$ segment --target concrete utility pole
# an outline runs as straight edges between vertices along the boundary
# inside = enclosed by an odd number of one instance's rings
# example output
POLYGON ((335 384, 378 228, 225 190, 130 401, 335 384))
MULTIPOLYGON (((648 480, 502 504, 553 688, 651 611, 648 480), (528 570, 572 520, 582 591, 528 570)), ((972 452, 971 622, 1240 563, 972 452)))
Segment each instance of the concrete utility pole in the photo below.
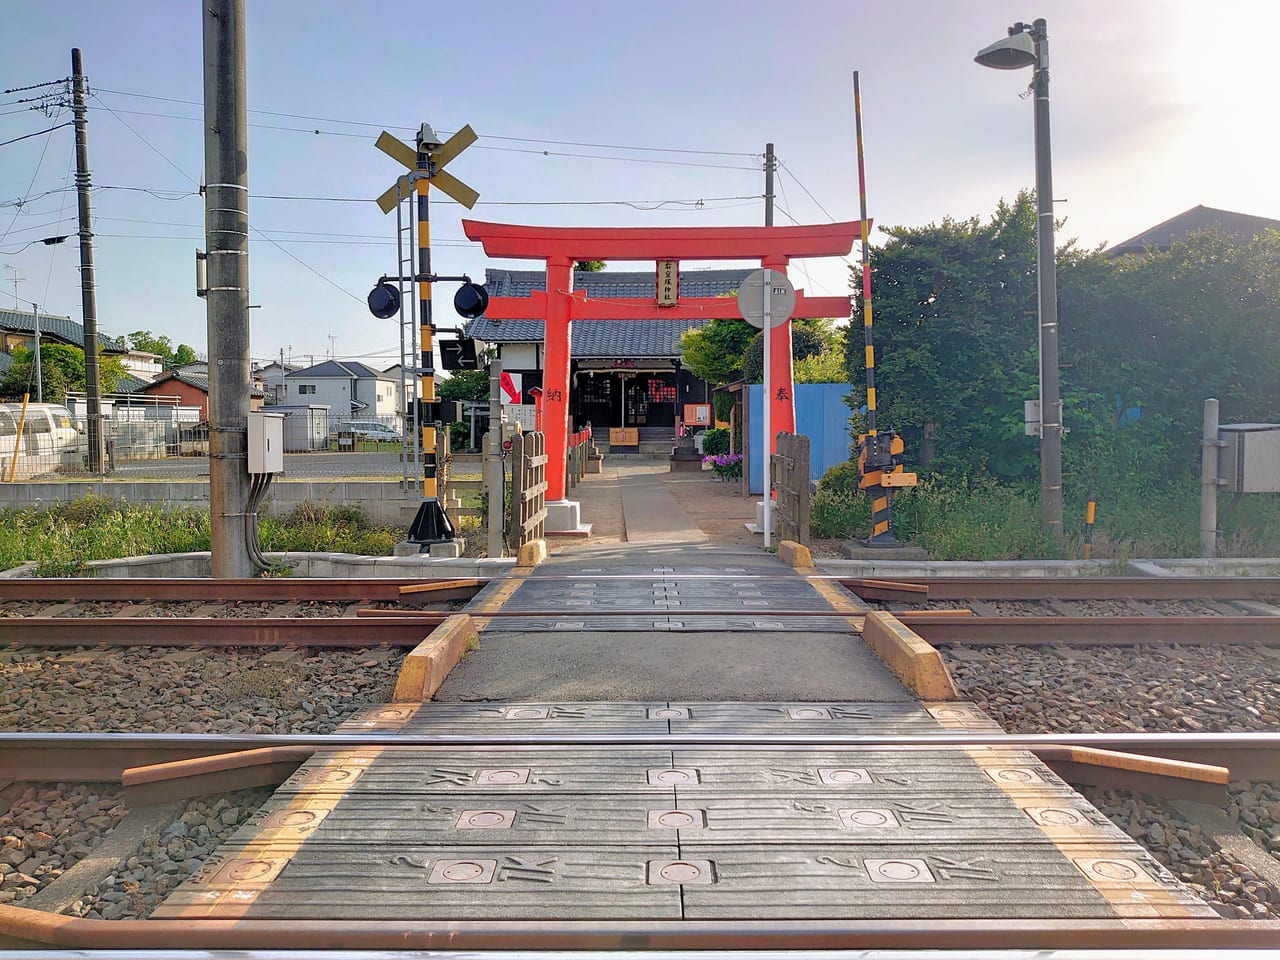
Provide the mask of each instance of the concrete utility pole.
MULTIPOLYGON (((504 489, 504 475, 501 422, 501 384, 502 362, 495 349, 494 355, 489 364, 490 395, 489 400, 489 430, 485 438, 483 462, 483 480, 488 499, 487 522, 487 557, 492 558, 504 557, 504 526, 503 517, 504 489)), ((513 471, 520 468, 517 462, 513 467, 513 471)), ((474 412, 472 422, 474 430, 474 412)))
POLYGON ((1208 398, 1204 402, 1202 445, 1200 524, 1200 537, 1201 557, 1212 558, 1216 557, 1217 541, 1218 510, 1219 404, 1216 398, 1208 398))
POLYGON ((85 82, 80 49, 72 48, 73 109, 76 151, 76 181, 78 201, 83 332, 83 348, 85 353, 88 460, 88 468, 91 473, 102 473, 103 453, 95 283, 91 221, 90 192, 91 185, 87 143, 87 111, 85 101, 85 82))
POLYGON ((203 5, 206 220, 208 260, 207 328, 209 365, 210 492, 212 574, 216 578, 251 577, 254 571, 247 544, 246 513, 248 505, 247 438, 250 371, 249 342, 247 141, 244 0, 208 0, 203 5))
POLYGON ((765 211, 764 226, 774 226, 774 174, 776 166, 773 143, 767 143, 764 158, 765 180, 765 211))
POLYGON ((39 304, 32 303, 34 323, 34 354, 37 403, 43 403, 41 336, 39 309, 39 304))

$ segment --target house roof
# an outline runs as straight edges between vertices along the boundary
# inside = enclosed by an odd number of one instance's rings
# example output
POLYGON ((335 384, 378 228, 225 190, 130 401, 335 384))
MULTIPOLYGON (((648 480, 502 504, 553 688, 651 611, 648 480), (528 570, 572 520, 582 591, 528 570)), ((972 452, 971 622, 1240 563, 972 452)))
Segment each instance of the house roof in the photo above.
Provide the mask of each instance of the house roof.
POLYGON ((117 381, 115 393, 133 393, 138 392, 141 388, 152 384, 154 381, 150 379, 137 377, 130 374, 126 374, 117 381))
POLYGON ((328 360, 308 368, 284 374, 286 378, 301 377, 320 379, 324 378, 392 380, 385 373, 358 361, 350 360, 328 360))
MULTIPOLYGON (((40 312, 39 323, 42 339, 48 337, 83 348, 84 338, 84 328, 81 324, 68 318, 40 312)), ((36 319, 34 312, 0 309, 0 330, 34 335, 36 319)), ((125 344, 118 339, 98 333, 98 338, 101 350, 107 353, 126 353, 125 344)))
MULTIPOLYGON (((701 327, 710 321, 696 319, 662 319, 658 320, 575 320, 571 327, 572 355, 575 359, 607 359, 645 357, 660 358, 678 358, 681 354, 679 343, 683 332, 701 327)), ((467 336, 491 343, 541 343, 544 338, 544 321, 529 319, 495 321, 482 318, 472 322, 467 328, 467 336)))
POLYGON ((1243 241, 1249 241, 1267 229, 1280 229, 1280 221, 1262 217, 1198 205, 1144 231, 1106 250, 1105 254, 1110 257, 1144 253, 1151 249, 1165 251, 1169 250, 1173 242, 1185 239, 1188 235, 1199 230, 1217 227, 1243 241))
MULTIPOLYGON (((150 388, 174 380, 202 391, 207 394, 209 390, 209 376, 183 370, 174 370, 165 373, 154 380, 145 382, 139 387, 127 392, 145 393, 149 392, 150 388)), ((250 385, 250 396, 254 398, 264 398, 263 390, 250 385)))
MULTIPOLYGON (((676 358, 680 356, 679 340, 686 331, 699 328, 710 321, 697 319, 655 319, 651 320, 578 320, 573 323, 571 351, 575 359, 654 358, 676 358)), ((574 271, 573 289, 595 298, 656 298, 656 271, 606 271, 574 271)), ((466 327, 467 335, 491 343, 543 342, 544 337, 543 319, 493 320, 478 318, 466 327)), ((686 270, 680 273, 680 295, 688 297, 726 296, 735 291, 752 271, 748 269, 686 270)), ((486 288, 492 297, 529 297, 533 291, 545 290, 546 272, 535 270, 487 269, 486 288)))

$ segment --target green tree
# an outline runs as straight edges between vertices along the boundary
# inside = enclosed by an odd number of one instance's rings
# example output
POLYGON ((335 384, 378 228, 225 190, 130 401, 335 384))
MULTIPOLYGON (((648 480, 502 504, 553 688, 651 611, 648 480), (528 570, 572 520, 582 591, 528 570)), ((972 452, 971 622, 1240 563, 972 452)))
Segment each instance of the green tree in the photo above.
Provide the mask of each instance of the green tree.
POLYGON ((448 379, 437 382, 437 393, 440 399, 454 401, 459 400, 482 401, 488 399, 490 386, 488 370, 483 369, 453 371, 448 379))
MULTIPOLYGON (((797 362, 820 356, 828 346, 828 338, 824 333, 828 321, 822 320, 814 321, 800 319, 792 323, 792 359, 797 362)), ((763 366, 764 360, 763 347, 764 339, 763 332, 757 331, 748 346, 742 364, 742 378, 752 383, 763 382, 763 366)), ((839 379, 844 380, 843 374, 839 379)))
MULTIPOLYGON (((65 404, 69 391, 84 391, 86 383, 85 358, 82 348, 64 344, 44 343, 41 347, 41 370, 44 402, 65 404)), ((24 348, 14 350, 12 366, 0 382, 0 394, 16 398, 35 390, 34 352, 24 348)), ((113 392, 127 372, 118 356, 99 356, 99 380, 101 393, 113 392)))
MULTIPOLYGON (((1035 232, 1035 194, 1025 190, 1011 203, 1001 202, 991 219, 948 219, 923 227, 889 227, 889 240, 873 257, 874 334, 879 427, 893 427, 907 442, 909 459, 921 465, 977 473, 987 471, 1006 479, 1033 476, 1036 463, 1034 442, 1023 436, 1023 400, 1036 394, 1037 366, 1035 232)), ((846 344, 850 383, 866 382, 862 325, 849 325, 846 344)), ((861 277, 854 267, 855 316, 862 314, 861 277)))
POLYGON ((714 386, 720 386, 742 378, 743 363, 747 349, 757 331, 746 321, 738 319, 714 319, 699 328, 686 332, 681 339, 681 357, 683 365, 699 378, 714 386))
POLYGON ((171 369, 195 361, 196 354, 193 348, 186 344, 179 344, 175 349, 169 336, 154 334, 150 331, 140 330, 129 334, 126 339, 131 349, 158 355, 165 369, 171 369))
POLYGON ((195 362, 198 358, 197 354, 194 348, 184 343, 177 346, 173 351, 166 364, 167 368, 177 368, 195 362))
POLYGON ((604 270, 606 266, 606 261, 600 260, 581 260, 575 262, 574 269, 583 272, 599 272, 604 270))

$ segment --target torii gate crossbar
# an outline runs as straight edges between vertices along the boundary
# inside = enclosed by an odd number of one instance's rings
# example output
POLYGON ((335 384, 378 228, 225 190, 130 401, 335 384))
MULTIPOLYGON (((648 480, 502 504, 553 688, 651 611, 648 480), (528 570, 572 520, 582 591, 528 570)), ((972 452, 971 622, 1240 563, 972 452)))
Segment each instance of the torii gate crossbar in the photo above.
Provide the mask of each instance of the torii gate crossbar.
MULTIPOLYGON (((688 309, 709 309, 704 300, 686 300, 670 308, 634 303, 606 305, 607 301, 576 298, 572 289, 574 262, 581 260, 633 261, 676 260, 680 261, 757 260, 763 269, 785 272, 791 259, 848 255, 860 234, 859 221, 778 227, 545 227, 462 220, 467 239, 481 242, 489 257, 544 260, 546 267, 546 293, 527 300, 524 318, 540 308, 544 322, 543 429, 546 436, 548 501, 565 501, 572 324, 573 318, 657 319, 688 316, 688 309)), ((794 432, 795 420, 790 321, 770 331, 767 339, 776 390, 770 398, 772 426, 778 432, 794 432)), ((798 298, 797 313, 802 316, 849 316, 849 297, 798 298)), ((503 298, 492 303, 491 317, 502 320, 513 307, 503 298)), ((768 452, 773 453, 776 440, 769 437, 768 452)), ((723 304, 714 313, 724 316, 723 304)))

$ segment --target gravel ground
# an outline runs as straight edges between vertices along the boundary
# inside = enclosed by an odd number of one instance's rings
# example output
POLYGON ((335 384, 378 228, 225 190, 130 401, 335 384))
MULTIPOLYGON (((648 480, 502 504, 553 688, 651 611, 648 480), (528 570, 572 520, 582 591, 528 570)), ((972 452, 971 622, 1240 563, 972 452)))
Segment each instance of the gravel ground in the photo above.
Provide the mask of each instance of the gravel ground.
MULTIPOLYGON (((1221 647, 940 647, 963 699, 972 700, 1011 733, 1143 731, 1148 732, 1200 732, 1276 731, 1280 725, 1280 649, 1238 645, 1221 647), (1139 663, 1145 679, 1135 684, 1132 671, 1139 663)), ((1115 792, 1085 791, 1091 800, 1227 918, 1280 918, 1280 891, 1252 875, 1242 864, 1232 863, 1185 820, 1153 800, 1115 792)), ((1280 859, 1280 783, 1232 783, 1227 812, 1258 846, 1280 859)))
POLYGON ((74 916, 95 919, 144 919, 181 883, 201 868, 208 857, 271 796, 271 789, 262 788, 191 801, 180 817, 161 831, 160 835, 146 838, 136 854, 118 865, 114 873, 87 891, 84 897, 73 904, 69 912, 74 916))
MULTIPOLYGON (((1140 842, 1177 877, 1227 919, 1275 920, 1280 918, 1280 890, 1272 883, 1258 877, 1242 864, 1232 862, 1207 839, 1199 828, 1156 800, 1121 792, 1084 788, 1083 794, 1129 835, 1140 842)), ((1233 790, 1231 807, 1239 812, 1241 802, 1248 802, 1254 797, 1250 790, 1233 790)))
POLYGON ((0 815, 0 904, 19 904, 57 878, 86 855, 124 818, 126 811, 118 784, 31 784, 16 798, 8 812, 0 815))
MULTIPOLYGON (((342 617, 352 608, 382 609, 406 609, 398 601, 376 600, 354 601, 305 601, 296 603, 270 601, 142 600, 137 605, 144 609, 133 612, 125 612, 127 616, 145 616, 149 618, 181 618, 196 617, 229 618, 291 617, 295 618, 342 617)), ((81 600, 68 607, 66 603, 42 600, 7 601, 0 611, 0 617, 14 618, 54 616, 60 618, 99 618, 116 616, 134 603, 121 600, 81 600)), ((429 605, 430 609, 461 609, 466 601, 449 601, 429 605)))
POLYGON ((106 653, 24 652, 0 654, 0 731, 92 732, 115 731, 194 733, 326 733, 365 706, 390 700, 404 650, 332 650, 320 655, 268 663, 261 653, 136 648, 106 653))
POLYGON ((872 600, 866 601, 873 609, 882 609, 894 612, 909 612, 940 609, 972 609, 977 616, 1021 617, 1030 616, 1092 616, 1096 617, 1169 616, 1187 616, 1210 617, 1227 615, 1242 616, 1248 615, 1244 609, 1233 609, 1229 603, 1200 600, 1127 600, 1105 599, 1057 601, 1019 600, 985 600, 974 598, 961 598, 950 600, 893 601, 872 600))

